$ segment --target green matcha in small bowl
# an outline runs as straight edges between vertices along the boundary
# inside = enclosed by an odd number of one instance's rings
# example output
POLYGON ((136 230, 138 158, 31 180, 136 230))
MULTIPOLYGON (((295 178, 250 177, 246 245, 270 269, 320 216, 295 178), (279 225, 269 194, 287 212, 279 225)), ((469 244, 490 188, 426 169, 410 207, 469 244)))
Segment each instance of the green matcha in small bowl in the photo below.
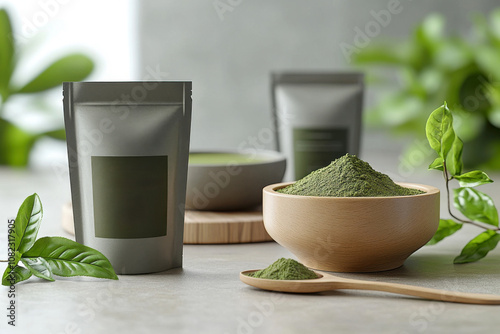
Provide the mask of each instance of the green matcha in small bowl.
POLYGON ((201 151, 191 152, 189 157, 187 187, 186 204, 186 209, 212 211, 237 211, 250 210, 261 205, 262 201, 262 190, 265 186, 281 181, 285 172, 286 162, 284 155, 278 152, 266 150, 251 150, 242 152, 234 151, 201 151))
POLYGON ((438 227, 440 203, 439 190, 432 186, 410 183, 395 183, 387 175, 373 170, 369 164, 352 155, 347 155, 334 161, 328 166, 313 172, 295 183, 283 183, 266 186, 263 191, 263 217, 266 230, 273 239, 294 254, 306 266, 314 269, 339 272, 370 272, 394 269, 402 265, 407 257, 424 245, 431 239, 438 227))

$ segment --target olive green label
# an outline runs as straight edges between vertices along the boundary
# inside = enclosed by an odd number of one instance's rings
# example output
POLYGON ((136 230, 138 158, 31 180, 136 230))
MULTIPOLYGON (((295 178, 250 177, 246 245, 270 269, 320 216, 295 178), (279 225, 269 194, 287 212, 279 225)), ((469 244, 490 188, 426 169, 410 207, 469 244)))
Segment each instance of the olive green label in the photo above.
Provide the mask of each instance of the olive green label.
POLYGON ((160 156, 112 157, 106 156, 91 156, 95 236, 103 238, 147 238, 165 236, 167 231, 168 156, 160 156))
POLYGON ((299 180, 313 171, 326 166, 332 161, 348 153, 348 128, 342 128, 328 129, 322 128, 294 128, 293 133, 294 163, 295 179, 299 180))

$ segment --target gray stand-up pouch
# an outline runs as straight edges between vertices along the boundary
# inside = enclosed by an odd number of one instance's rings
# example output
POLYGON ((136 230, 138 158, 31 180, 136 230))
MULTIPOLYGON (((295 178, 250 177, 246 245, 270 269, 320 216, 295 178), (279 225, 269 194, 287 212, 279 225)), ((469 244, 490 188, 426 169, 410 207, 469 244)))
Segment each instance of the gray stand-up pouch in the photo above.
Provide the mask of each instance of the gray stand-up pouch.
POLYGON ((296 72, 281 72, 272 74, 272 94, 273 112, 276 128, 276 138, 279 150, 287 156, 287 170, 284 177, 286 181, 298 180, 315 170, 324 167, 334 160, 348 153, 355 155, 359 154, 364 85, 362 73, 296 72))
POLYGON ((76 241, 99 250, 109 259, 117 274, 134 274, 156 272, 182 266, 184 212, 191 117, 191 82, 65 82, 63 86, 65 123, 67 138, 69 165, 76 241))

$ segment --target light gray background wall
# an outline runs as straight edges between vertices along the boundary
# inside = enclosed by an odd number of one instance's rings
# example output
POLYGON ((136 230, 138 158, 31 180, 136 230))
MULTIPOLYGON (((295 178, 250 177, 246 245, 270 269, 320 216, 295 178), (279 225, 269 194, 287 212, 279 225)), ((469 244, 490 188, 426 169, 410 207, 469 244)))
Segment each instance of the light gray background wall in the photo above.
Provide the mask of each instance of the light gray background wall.
MULTIPOLYGON (((376 21, 371 11, 379 12, 388 8, 395 0, 333 1, 309 0, 205 0, 190 1, 168 0, 142 0, 140 4, 140 68, 143 75, 147 75, 152 68, 161 70, 164 80, 193 80, 193 104, 192 149, 228 149, 235 148, 259 135, 262 129, 271 126, 269 72, 277 70, 350 70, 351 66, 339 47, 341 43, 355 44, 356 28, 364 30, 368 22, 376 21)), ((452 32, 465 34, 469 31, 472 12, 487 12, 500 4, 497 0, 472 1, 468 0, 425 1, 399 0, 400 13, 393 15, 385 28, 381 26, 380 33, 372 38, 370 43, 396 38, 405 38, 428 13, 439 12, 447 18, 447 27, 452 32)), ((389 143, 369 132, 364 136, 363 149, 386 148, 389 143)), ((370 105, 373 101, 371 92, 365 104, 370 105)), ((273 143, 266 143, 267 148, 273 148, 273 143)))

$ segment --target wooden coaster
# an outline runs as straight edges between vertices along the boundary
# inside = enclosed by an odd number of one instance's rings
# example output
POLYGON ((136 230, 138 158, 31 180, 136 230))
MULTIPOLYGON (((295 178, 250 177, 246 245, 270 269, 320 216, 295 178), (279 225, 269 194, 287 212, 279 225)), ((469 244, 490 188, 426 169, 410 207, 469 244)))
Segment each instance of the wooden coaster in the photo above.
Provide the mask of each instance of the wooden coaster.
POLYGON ((184 244, 218 244, 241 243, 272 241, 273 239, 268 234, 264 227, 262 213, 261 211, 229 212, 197 211, 191 210, 187 210, 185 215, 184 236, 184 244))
MULTIPOLYGON (((222 212, 186 210, 184 230, 184 244, 222 244, 243 243, 273 241, 266 231, 263 222, 262 211, 222 212)), ((73 215, 71 203, 68 203, 62 207, 62 226, 65 231, 74 235, 73 215)))

